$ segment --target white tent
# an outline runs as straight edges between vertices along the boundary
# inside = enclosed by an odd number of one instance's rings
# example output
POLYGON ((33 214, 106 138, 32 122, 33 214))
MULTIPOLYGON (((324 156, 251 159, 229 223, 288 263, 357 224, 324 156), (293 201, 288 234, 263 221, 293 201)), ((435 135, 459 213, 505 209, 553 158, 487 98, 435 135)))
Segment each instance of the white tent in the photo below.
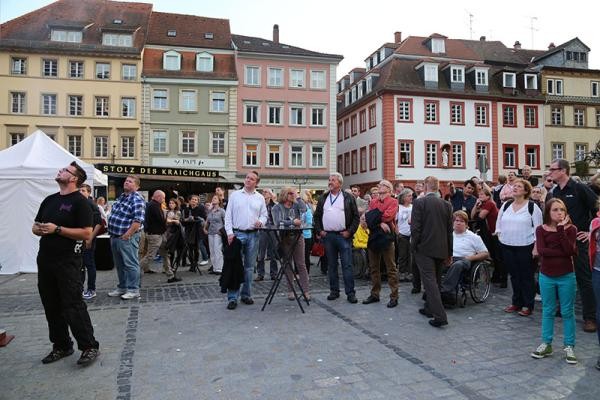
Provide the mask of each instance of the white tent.
POLYGON ((39 247, 39 238, 31 233, 31 229, 34 219, 42 200, 50 194, 55 193, 59 190, 55 178, 59 169, 75 160, 86 171, 88 178, 87 184, 91 186, 106 185, 107 176, 95 171, 94 165, 83 162, 68 152, 39 129, 19 143, 0 152, 0 274, 12 274, 20 272, 37 272, 36 258, 39 247))

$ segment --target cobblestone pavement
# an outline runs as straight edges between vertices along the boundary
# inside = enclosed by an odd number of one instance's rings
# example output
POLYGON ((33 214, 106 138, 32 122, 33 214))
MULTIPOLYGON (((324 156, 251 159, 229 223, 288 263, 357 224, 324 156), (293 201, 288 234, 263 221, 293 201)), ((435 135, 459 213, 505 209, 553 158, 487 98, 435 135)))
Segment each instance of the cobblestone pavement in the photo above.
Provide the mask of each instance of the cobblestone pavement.
MULTIPOLYGON (((580 362, 575 366, 567 365, 562 354, 562 329, 557 319, 554 355, 548 359, 534 360, 528 355, 540 343, 540 308, 529 318, 506 314, 501 310, 509 301, 509 290, 494 289, 487 303, 468 306, 448 311, 450 325, 442 329, 431 328, 417 310, 421 305, 420 295, 410 295, 410 284, 401 284, 399 306, 391 310, 385 307, 388 290, 384 283, 381 302, 369 305, 349 304, 342 295, 337 301, 327 301, 328 283, 313 269, 311 280, 313 300, 303 315, 295 303, 288 301, 283 287, 264 312, 259 311, 272 282, 264 281, 253 284, 256 303, 250 306, 240 304, 235 311, 228 311, 214 276, 181 272, 182 283, 168 285, 163 274, 145 275, 140 300, 126 301, 105 296, 117 281, 115 271, 98 271, 98 297, 87 303, 102 353, 98 362, 87 368, 78 368, 75 363, 79 353, 50 365, 42 365, 40 360, 49 350, 46 323, 37 292, 35 274, 0 276, 0 327, 17 336, 6 348, 0 348, 0 399, 385 399, 599 399, 600 393, 597 384, 600 372, 593 368, 599 351, 596 335, 583 333, 578 320, 576 353, 580 362)), ((357 280, 357 294, 360 301, 369 295, 368 282, 357 280)))

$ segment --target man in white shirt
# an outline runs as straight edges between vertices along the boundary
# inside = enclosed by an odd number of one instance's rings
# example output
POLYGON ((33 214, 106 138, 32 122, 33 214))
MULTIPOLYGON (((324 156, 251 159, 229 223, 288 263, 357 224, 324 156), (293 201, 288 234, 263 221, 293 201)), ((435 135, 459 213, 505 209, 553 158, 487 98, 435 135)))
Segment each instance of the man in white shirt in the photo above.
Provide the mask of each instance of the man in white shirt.
MULTIPOLYGON (((229 245, 236 237, 242 244, 242 256, 244 267, 244 283, 241 290, 241 301, 245 304, 250 305, 254 303, 251 294, 251 286, 254 268, 256 264, 259 240, 258 229, 267 223, 267 211, 263 196, 255 190, 260 180, 258 172, 252 171, 246 174, 243 188, 232 193, 228 201, 224 223, 229 245)), ((227 296, 228 300, 227 308, 231 310, 236 309, 239 290, 228 290, 227 296)))
POLYGON ((468 230, 468 216, 465 211, 460 210, 453 213, 453 255, 451 264, 446 271, 445 276, 441 284, 441 291, 442 301, 446 304, 454 304, 456 300, 455 291, 463 272, 469 270, 472 262, 484 260, 489 257, 489 253, 480 236, 468 230))

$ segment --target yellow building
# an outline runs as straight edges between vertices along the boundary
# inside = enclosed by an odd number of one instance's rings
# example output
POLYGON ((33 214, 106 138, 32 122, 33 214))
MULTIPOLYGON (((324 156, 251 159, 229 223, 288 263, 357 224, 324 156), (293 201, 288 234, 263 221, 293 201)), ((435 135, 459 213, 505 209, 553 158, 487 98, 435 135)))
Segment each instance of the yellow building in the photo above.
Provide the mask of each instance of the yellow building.
POLYGON ((43 130, 72 154, 94 164, 110 162, 124 164, 139 164, 142 156, 140 130, 142 95, 140 79, 142 68, 142 51, 146 36, 148 21, 152 8, 150 4, 89 0, 62 0, 2 24, 0 42, 0 150, 15 144, 37 129, 43 130))

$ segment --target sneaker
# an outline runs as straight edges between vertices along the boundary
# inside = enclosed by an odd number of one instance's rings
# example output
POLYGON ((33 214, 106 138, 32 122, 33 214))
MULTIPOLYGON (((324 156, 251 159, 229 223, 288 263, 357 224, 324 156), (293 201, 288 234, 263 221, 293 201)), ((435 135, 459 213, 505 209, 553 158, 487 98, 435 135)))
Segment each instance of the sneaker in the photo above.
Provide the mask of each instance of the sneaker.
POLYGON ((112 291, 108 292, 108 296, 111 297, 119 297, 126 293, 126 291, 121 289, 117 289, 119 288, 116 289, 112 291))
POLYGON ((124 300, 128 300, 136 298, 139 298, 140 296, 139 292, 133 292, 129 291, 120 296, 124 300))
POLYGON ((203 266, 208 264, 208 260, 202 260, 204 261, 200 261, 199 264, 199 265, 203 266))
POLYGON ((167 283, 172 283, 179 282, 183 279, 175 277, 174 277, 167 279, 167 283))
POLYGON ((531 353, 532 358, 541 359, 550 356, 553 352, 551 344, 545 343, 543 343, 539 345, 535 351, 531 353))
POLYGON ((572 346, 566 346, 564 349, 564 350, 566 354, 566 362, 569 364, 577 364, 577 359, 574 353, 574 350, 572 346))
POLYGON ((87 366, 93 363, 98 357, 100 353, 98 349, 92 348, 83 351, 81 357, 78 359, 77 364, 83 366, 87 366))
POLYGON ((70 355, 75 351, 71 348, 67 350, 55 349, 53 349, 47 356, 42 359, 42 364, 47 364, 52 363, 70 355))
POLYGON ((340 297, 340 296, 339 292, 329 292, 331 293, 327 296, 327 300, 334 300, 340 297))
POLYGON ((228 310, 234 310, 237 306, 237 302, 232 300, 233 301, 229 301, 227 307, 228 310))
POLYGON ((84 298, 82 299, 88 300, 93 298, 96 297, 96 291, 94 290, 89 290, 85 291, 82 297, 84 298))
POLYGON ((251 305, 254 304, 254 300, 252 298, 248 297, 249 298, 243 298, 242 297, 241 302, 247 305, 251 305))

